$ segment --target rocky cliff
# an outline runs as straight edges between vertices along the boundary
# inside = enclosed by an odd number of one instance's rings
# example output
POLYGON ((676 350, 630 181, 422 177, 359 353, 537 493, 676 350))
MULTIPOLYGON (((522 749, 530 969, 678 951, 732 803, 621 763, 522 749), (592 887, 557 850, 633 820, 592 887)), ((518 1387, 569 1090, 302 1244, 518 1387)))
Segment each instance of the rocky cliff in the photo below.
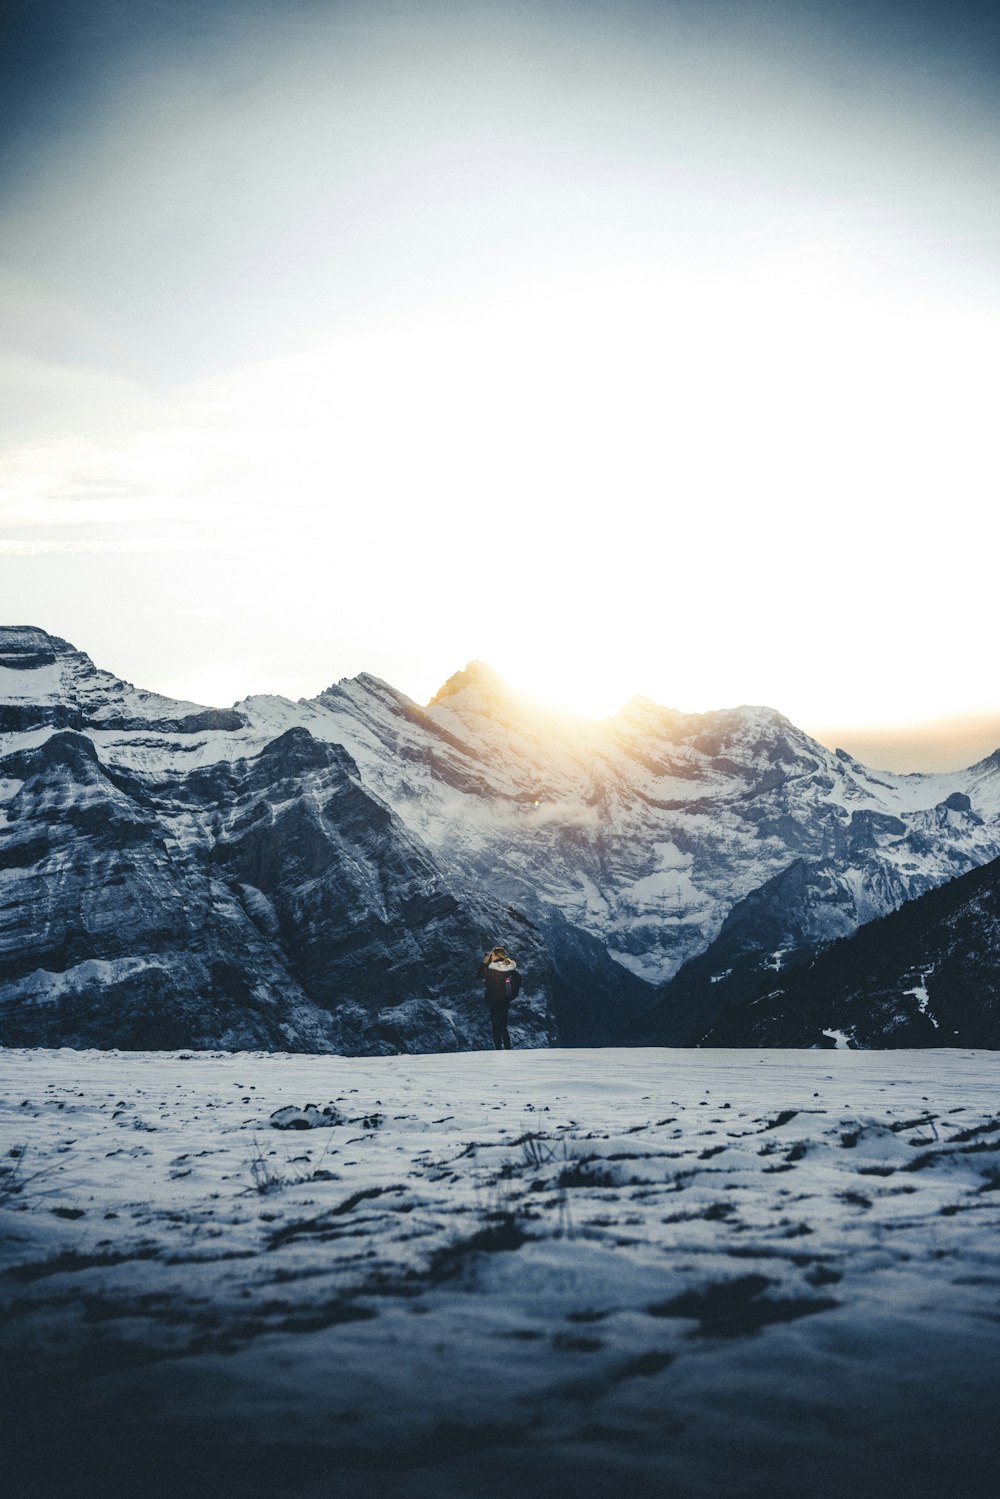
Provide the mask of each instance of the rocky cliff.
POLYGON ((918 898, 824 949, 815 959, 760 984, 757 996, 721 1013, 701 1042, 711 1046, 873 1047, 956 1046, 1000 1049, 1000 860, 996 860, 918 898))

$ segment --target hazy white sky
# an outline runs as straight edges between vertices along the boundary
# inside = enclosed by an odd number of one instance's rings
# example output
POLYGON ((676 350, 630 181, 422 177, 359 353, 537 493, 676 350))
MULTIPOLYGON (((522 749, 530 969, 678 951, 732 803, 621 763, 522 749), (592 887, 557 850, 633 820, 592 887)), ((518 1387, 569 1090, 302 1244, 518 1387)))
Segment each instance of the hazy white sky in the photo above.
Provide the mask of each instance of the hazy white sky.
POLYGON ((988 5, 716 3, 280 3, 44 3, 17 8, 5 55, 0 256, 0 613, 66 635, 120 675, 180 695, 222 703, 259 689, 311 695, 338 677, 369 669, 423 701, 454 669, 479 656, 521 687, 602 715, 637 690, 682 710, 767 701, 806 727, 876 728, 1000 714, 992 651, 995 615, 1000 204, 996 22, 988 5))

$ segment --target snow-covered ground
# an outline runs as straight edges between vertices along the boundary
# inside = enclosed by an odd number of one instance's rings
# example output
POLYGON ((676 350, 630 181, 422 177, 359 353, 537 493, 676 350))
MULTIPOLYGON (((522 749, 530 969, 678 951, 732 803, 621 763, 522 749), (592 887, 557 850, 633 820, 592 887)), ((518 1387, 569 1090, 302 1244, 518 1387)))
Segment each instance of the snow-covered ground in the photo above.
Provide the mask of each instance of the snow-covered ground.
POLYGON ((1 1054, 0 1289, 8 1495, 196 1496, 472 1499, 478 1495, 872 1499, 983 1499, 996 1493, 1000 1357, 1000 1053, 623 1050, 355 1058, 293 1056, 12 1051, 1 1054))

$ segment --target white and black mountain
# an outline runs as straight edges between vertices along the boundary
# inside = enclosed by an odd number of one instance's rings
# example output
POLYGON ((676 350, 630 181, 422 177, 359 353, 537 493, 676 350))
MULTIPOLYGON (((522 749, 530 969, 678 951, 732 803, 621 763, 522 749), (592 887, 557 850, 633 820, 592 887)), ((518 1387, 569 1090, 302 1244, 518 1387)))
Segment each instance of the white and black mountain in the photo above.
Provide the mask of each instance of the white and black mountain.
POLYGON ((217 1045, 376 1051, 482 1046, 488 1035, 474 973, 480 952, 498 940, 515 950, 527 979, 514 1018, 519 1045, 600 1044, 624 1038, 695 1040, 728 1002, 726 972, 800 956, 1000 853, 1000 763, 997 756, 959 773, 903 776, 870 771, 842 751, 829 752, 771 709, 746 707, 688 716, 638 698, 604 722, 549 711, 512 692, 487 667, 472 662, 423 707, 369 674, 339 683, 308 702, 257 696, 220 711, 142 691, 95 667, 84 653, 34 627, 0 629, 0 1041, 131 1046, 217 1045))
POLYGON ((723 1012, 701 1042, 713 1046, 835 1046, 876 1047, 953 1046, 1000 1049, 1000 860, 995 860, 929 892, 827 947, 815 958, 761 984, 758 996, 723 1012))

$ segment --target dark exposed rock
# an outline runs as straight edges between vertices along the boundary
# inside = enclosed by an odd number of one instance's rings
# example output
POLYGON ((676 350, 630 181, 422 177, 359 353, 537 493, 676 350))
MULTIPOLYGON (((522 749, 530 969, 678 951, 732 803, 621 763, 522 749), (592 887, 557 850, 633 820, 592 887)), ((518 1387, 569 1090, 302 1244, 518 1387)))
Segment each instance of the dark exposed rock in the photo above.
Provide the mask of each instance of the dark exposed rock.
POLYGON ((834 1045, 838 1034, 850 1045, 868 1047, 958 1046, 1000 1048, 1000 859, 929 892, 824 949, 814 960, 762 986, 751 1004, 738 1004, 721 1015, 702 1041, 706 1045, 799 1046, 834 1045))
POLYGON ((96 723, 101 729, 121 732, 148 732, 185 735, 214 730, 235 731, 245 726, 246 719, 234 710, 207 709, 200 712, 172 717, 147 718, 123 716, 119 717, 104 716, 96 723))
POLYGON ((624 1036, 635 1044, 694 1045, 722 1012, 746 1003, 787 964, 806 962, 837 927, 843 935, 855 930, 854 902, 830 868, 800 859, 734 906, 724 922, 718 937, 703 954, 690 961, 664 989, 662 998, 624 1036))
POLYGON ((83 725, 83 717, 79 710, 65 704, 47 704, 18 703, 14 704, 0 704, 0 734, 14 734, 45 727, 81 729, 83 725))

